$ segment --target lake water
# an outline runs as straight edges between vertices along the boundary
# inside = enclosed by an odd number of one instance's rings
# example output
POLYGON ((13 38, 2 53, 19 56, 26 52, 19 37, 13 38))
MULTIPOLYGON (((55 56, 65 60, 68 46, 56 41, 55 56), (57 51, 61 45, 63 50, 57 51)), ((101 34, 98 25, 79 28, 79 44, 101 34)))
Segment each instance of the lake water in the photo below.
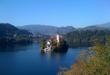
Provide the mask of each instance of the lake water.
POLYGON ((68 52, 64 54, 60 54, 56 53, 52 54, 49 53, 43 54, 40 53, 40 49, 38 44, 31 44, 33 45, 21 46, 23 47, 19 46, 18 46, 10 48, 6 48, 4 53, 2 48, 0 48, 0 51, 2 50, 2 52, 0 52, 0 70, 0 75, 56 75, 61 68, 65 67, 69 68, 74 62, 75 64, 75 62, 79 55, 82 50, 86 50, 82 48, 69 48, 68 52))

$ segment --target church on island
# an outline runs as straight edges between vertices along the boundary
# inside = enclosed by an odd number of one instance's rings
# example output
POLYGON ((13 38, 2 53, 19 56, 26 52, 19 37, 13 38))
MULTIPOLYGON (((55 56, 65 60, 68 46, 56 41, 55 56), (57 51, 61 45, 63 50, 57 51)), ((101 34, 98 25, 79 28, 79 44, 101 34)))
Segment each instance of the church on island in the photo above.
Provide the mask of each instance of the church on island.
POLYGON ((43 53, 50 52, 66 52, 68 49, 68 45, 64 39, 63 36, 62 36, 58 34, 51 36, 50 38, 45 41, 44 42, 42 46, 44 47, 41 48, 41 52, 45 52, 43 53))

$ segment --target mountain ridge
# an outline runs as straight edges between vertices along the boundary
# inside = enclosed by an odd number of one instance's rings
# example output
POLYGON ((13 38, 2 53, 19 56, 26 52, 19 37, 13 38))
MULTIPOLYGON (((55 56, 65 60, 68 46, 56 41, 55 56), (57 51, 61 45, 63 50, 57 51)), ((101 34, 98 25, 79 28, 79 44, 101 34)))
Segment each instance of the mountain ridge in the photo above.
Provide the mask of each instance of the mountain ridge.
POLYGON ((51 35, 59 33, 60 34, 65 34, 74 30, 75 30, 75 28, 71 26, 61 27, 52 26, 46 25, 41 25, 37 24, 35 25, 29 25, 21 26, 17 27, 20 29, 24 29, 29 31, 33 33, 34 35, 38 33, 47 35, 51 35))
POLYGON ((106 22, 108 23, 98 24, 92 25, 81 28, 76 28, 72 26, 56 27, 58 26, 45 25, 37 24, 30 25, 18 26, 19 29, 24 29, 29 31, 35 35, 39 33, 40 34, 48 35, 52 35, 57 33, 62 34, 66 34, 75 30, 93 30, 91 31, 98 30, 106 30, 106 29, 110 30, 110 22, 106 22))
POLYGON ((29 31, 19 29, 12 25, 13 24, 5 23, 0 23, 0 47, 9 45, 20 44, 25 44, 23 43, 27 44, 32 42, 32 33, 28 32, 29 31))

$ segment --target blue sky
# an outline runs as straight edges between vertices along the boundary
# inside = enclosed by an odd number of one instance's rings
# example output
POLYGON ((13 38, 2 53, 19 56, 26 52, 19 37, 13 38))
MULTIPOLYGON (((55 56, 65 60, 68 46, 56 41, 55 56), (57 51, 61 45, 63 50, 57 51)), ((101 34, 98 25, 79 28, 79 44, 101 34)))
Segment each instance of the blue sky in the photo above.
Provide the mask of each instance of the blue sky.
POLYGON ((21 25, 34 24, 41 24, 57 26, 71 26, 71 25, 75 27, 82 27, 90 25, 103 23, 108 22, 110 22, 110 0, 0 0, 0 22, 7 22, 17 26, 21 25))

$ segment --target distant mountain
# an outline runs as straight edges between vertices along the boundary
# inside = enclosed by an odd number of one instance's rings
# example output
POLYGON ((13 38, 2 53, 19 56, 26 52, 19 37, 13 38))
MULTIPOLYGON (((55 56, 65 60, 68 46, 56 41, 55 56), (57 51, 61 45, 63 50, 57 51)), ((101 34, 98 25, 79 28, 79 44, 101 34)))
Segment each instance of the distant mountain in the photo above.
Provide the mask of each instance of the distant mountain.
POLYGON ((0 38, 4 36, 4 37, 8 36, 12 37, 16 34, 17 35, 26 35, 24 36, 28 35, 26 36, 31 35, 33 34, 27 31, 28 30, 19 29, 12 25, 8 23, 0 23, 0 38))
POLYGON ((80 30, 92 30, 90 31, 99 30, 103 30, 107 29, 99 26, 92 25, 94 26, 89 26, 79 29, 80 30))
POLYGON ((32 33, 31 33, 26 30, 19 29, 12 25, 8 23, 0 23, 0 46, 3 45, 11 44, 14 43, 12 44, 19 43, 23 43, 31 41, 30 37, 31 38, 32 37, 32 33))
POLYGON ((110 29, 110 22, 106 23, 97 25, 98 27, 107 28, 105 29, 110 29))
POLYGON ((76 29, 75 31, 68 33, 64 36, 68 43, 71 47, 76 47, 87 46, 91 46, 94 40, 98 39, 101 43, 104 43, 106 41, 106 37, 109 36, 110 36, 110 22, 108 23, 100 24, 88 26, 83 28, 76 29))
POLYGON ((19 29, 23 29, 27 30, 31 32, 35 35, 39 33, 41 34, 48 35, 52 35, 57 33, 62 34, 66 34, 67 33, 75 30, 76 29, 71 26, 63 27, 58 27, 46 25, 25 25, 23 26, 18 27, 19 29))
POLYGON ((65 27, 59 27, 57 31, 58 33, 62 34, 66 34, 75 30, 77 30, 71 26, 67 26, 65 27))
POLYGON ((0 38, 7 36, 9 36, 10 34, 10 36, 14 35, 17 31, 20 31, 18 29, 10 24, 6 23, 0 23, 0 38))
POLYGON ((100 24, 88 26, 80 29, 81 30, 107 30, 105 29, 110 30, 110 22, 107 23, 101 24, 100 24))

